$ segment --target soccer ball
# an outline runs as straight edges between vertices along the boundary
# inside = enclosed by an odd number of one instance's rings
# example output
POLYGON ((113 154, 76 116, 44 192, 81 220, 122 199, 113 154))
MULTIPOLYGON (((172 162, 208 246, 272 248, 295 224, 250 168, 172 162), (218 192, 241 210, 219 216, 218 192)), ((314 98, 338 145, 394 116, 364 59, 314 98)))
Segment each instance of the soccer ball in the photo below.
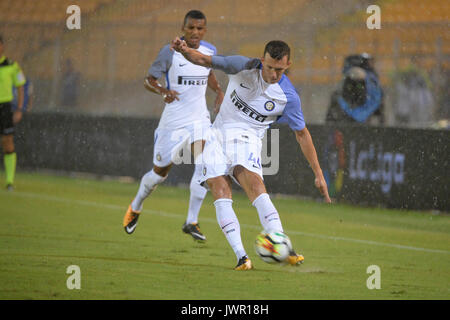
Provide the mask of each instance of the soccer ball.
POLYGON ((267 263, 280 263, 284 262, 288 258, 289 254, 292 249, 292 245, 290 240, 288 236, 281 232, 266 232, 262 231, 256 238, 255 243, 255 250, 261 259, 267 263))

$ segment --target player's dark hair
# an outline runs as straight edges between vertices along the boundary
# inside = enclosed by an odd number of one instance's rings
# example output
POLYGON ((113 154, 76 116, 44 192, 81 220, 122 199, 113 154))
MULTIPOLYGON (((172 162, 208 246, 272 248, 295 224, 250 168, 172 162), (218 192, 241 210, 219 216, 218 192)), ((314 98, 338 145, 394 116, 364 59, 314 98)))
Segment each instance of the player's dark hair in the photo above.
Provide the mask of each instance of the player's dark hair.
POLYGON ((286 42, 278 40, 274 40, 267 43, 264 50, 264 55, 269 52, 269 54, 273 59, 280 60, 285 56, 289 57, 288 58, 288 62, 290 59, 290 48, 286 42))
POLYGON ((4 42, 3 43, 3 38, 1 34, 0 35, 0 43, 3 44, 4 42))
POLYGON ((201 11, 197 10, 190 10, 185 16, 183 26, 186 25, 187 21, 189 18, 199 20, 203 19, 204 20, 206 25, 206 17, 201 11))

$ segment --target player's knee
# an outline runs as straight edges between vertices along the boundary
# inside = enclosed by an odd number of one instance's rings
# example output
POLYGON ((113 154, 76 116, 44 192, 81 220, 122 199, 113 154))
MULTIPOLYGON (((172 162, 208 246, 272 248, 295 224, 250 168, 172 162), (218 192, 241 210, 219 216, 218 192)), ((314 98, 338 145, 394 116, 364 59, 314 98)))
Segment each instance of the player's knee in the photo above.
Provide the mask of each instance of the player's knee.
POLYGON ((162 177, 166 177, 168 174, 170 170, 172 165, 170 165, 166 167, 160 167, 154 166, 153 171, 157 174, 162 177))
POLYGON ((215 199, 219 199, 224 198, 231 199, 232 195, 230 186, 228 184, 225 179, 220 179, 221 177, 217 178, 208 179, 207 182, 212 194, 215 199))
POLYGON ((6 154, 10 154, 15 152, 15 149, 13 145, 11 146, 3 146, 3 153, 6 154))
POLYGON ((13 141, 12 137, 8 136, 6 136, 2 138, 2 147, 3 153, 8 154, 15 152, 14 142, 13 141))
POLYGON ((202 198, 201 199, 205 198, 206 195, 208 190, 197 181, 193 178, 190 183, 190 190, 191 194, 198 198, 202 198))

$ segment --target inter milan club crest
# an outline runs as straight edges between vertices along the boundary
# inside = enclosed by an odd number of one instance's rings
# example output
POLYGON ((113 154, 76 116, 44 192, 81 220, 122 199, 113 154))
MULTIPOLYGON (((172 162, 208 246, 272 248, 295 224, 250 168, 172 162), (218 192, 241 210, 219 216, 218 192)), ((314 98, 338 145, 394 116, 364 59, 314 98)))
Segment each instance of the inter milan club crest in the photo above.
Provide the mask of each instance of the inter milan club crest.
POLYGON ((206 176, 207 170, 205 166, 203 169, 203 175, 206 176))
POLYGON ((270 101, 267 101, 264 105, 265 110, 270 111, 271 111, 275 108, 275 104, 274 102, 269 100, 270 101))
POLYGON ((157 161, 161 161, 162 158, 159 152, 156 156, 157 161))

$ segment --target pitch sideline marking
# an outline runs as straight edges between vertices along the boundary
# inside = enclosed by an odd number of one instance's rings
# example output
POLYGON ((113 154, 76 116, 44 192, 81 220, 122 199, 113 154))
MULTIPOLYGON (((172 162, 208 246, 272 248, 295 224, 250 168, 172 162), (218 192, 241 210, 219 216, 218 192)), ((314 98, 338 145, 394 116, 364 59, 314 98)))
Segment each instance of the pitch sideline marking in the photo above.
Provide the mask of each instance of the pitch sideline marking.
MULTIPOLYGON (((366 240, 342 237, 329 236, 325 235, 290 230, 286 230, 286 233, 336 241, 344 241, 364 244, 391 247, 401 249, 419 251, 433 253, 437 253, 450 254, 450 251, 444 250, 423 248, 396 244, 379 242, 370 240, 366 240)), ((22 197, 35 198, 42 200, 83 205, 124 211, 126 208, 116 205, 111 205, 83 200, 77 200, 55 197, 36 193, 24 192, 16 192, 1 191, 0 194, 5 194, 22 197)), ((146 209, 147 212, 170 218, 179 218, 183 215, 162 211, 150 210, 146 209)), ((258 230, 262 227, 246 224, 241 224, 241 226, 258 230)), ((217 223, 216 219, 204 218, 201 220, 213 223, 217 223)))

